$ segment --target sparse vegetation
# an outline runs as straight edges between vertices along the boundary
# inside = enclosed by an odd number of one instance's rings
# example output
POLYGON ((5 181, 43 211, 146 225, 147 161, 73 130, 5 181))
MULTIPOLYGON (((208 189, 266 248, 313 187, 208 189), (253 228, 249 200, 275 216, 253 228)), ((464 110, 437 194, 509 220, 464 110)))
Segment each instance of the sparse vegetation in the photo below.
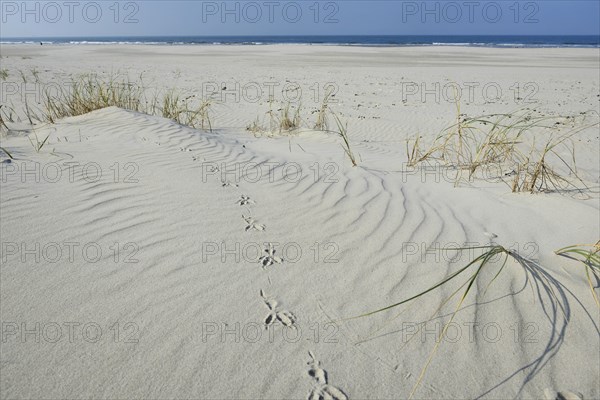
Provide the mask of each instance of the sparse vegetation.
POLYGON ((105 82, 95 75, 85 75, 74 81, 70 89, 54 94, 47 91, 44 96, 45 112, 45 119, 52 123, 61 118, 80 115, 106 107, 115 106, 135 111, 144 112, 143 91, 142 86, 125 79, 119 81, 113 78, 105 82))
POLYGON ((120 80, 113 77, 107 81, 101 80, 97 75, 84 75, 75 81, 69 90, 65 90, 59 93, 51 93, 47 91, 44 96, 45 112, 45 120, 52 123, 61 118, 80 115, 103 108, 114 106, 134 111, 157 115, 174 120, 178 123, 195 128, 208 129, 212 131, 212 124, 210 114, 214 103, 208 99, 202 100, 198 106, 192 106, 195 95, 190 95, 183 99, 180 92, 174 89, 167 91, 160 100, 156 96, 151 103, 147 100, 146 90, 140 77, 140 83, 135 83, 126 78, 120 80))
POLYGON ((182 116, 183 112, 182 101, 179 97, 179 93, 174 90, 170 90, 164 95, 162 103, 162 108, 160 109, 162 117, 168 118, 173 120, 179 123, 181 123, 182 116))
POLYGON ((347 156, 348 156, 354 167, 358 166, 356 158, 351 148, 350 141, 347 132, 347 123, 343 124, 337 114, 332 113, 335 119, 337 125, 338 131, 337 130, 338 135, 342 138, 343 142, 342 146, 347 156))
POLYGON ((329 102, 331 97, 334 92, 331 88, 327 88, 326 92, 320 107, 317 113, 317 119, 315 124, 314 129, 324 131, 328 130, 329 126, 327 118, 327 114, 329 107, 329 102))
POLYGON ((207 129, 212 133, 212 126, 210 114, 213 106, 213 102, 208 99, 204 99, 200 104, 194 111, 190 113, 190 118, 185 125, 194 127, 198 127, 195 121, 199 120, 200 124, 199 127, 204 130, 207 129))
POLYGON ((163 98, 162 107, 160 110, 163 117, 171 119, 182 125, 189 126, 194 128, 207 129, 212 132, 212 125, 210 115, 213 105, 212 101, 208 99, 201 100, 200 104, 194 107, 190 105, 191 101, 195 96, 191 95, 181 100, 180 93, 174 90, 170 90, 163 98))
POLYGON ((257 117, 253 122, 247 125, 246 130, 252 133, 256 136, 262 132, 264 132, 265 128, 261 125, 259 117, 257 117))
POLYGON ((301 104, 293 105, 290 101, 276 110, 273 109, 274 100, 269 100, 269 111, 265 112, 268 117, 268 127, 260 121, 260 118, 258 117, 246 126, 246 130, 252 133, 256 136, 263 134, 270 136, 277 134, 288 134, 297 130, 302 126, 301 111, 301 104))
POLYGON ((289 101, 284 108, 283 106, 280 110, 279 123, 279 129, 280 133, 283 131, 291 131, 300 127, 301 120, 300 119, 300 110, 301 106, 298 104, 295 108, 293 116, 291 110, 291 104, 289 101))
POLYGON ((34 78, 36 83, 40 82, 39 72, 36 68, 32 68, 34 69, 31 69, 31 73, 34 78))
POLYGON ((25 74, 22 70, 19 70, 19 74, 23 83, 27 83, 27 78, 25 74))
MULTIPOLYGON (((270 101, 270 110, 266 113, 270 118, 270 123, 268 129, 263 125, 258 117, 251 123, 246 126, 246 130, 257 136, 263 133, 273 135, 275 131, 279 133, 295 131, 301 127, 300 105, 296 106, 292 117, 292 107, 289 102, 283 107, 277 110, 278 116, 272 108, 272 101, 270 101)), ((347 124, 343 124, 338 115, 326 107, 322 107, 323 110, 327 110, 332 115, 336 122, 337 130, 333 131, 327 130, 325 131, 337 134, 343 141, 342 146, 343 150, 350 160, 353 166, 358 166, 357 158, 352 150, 348 135, 347 124)), ((322 124, 326 124, 326 116, 319 117, 322 124)), ((327 104, 325 99, 323 104, 327 104)))
POLYGON ((535 116, 528 112, 521 111, 505 114, 495 114, 471 118, 460 112, 460 107, 457 107, 457 122, 433 140, 430 146, 423 146, 421 136, 408 141, 406 150, 409 167, 433 163, 456 171, 455 185, 466 180, 471 181, 476 178, 478 172, 484 170, 488 172, 493 165, 497 171, 508 171, 497 177, 507 184, 513 192, 575 191, 581 192, 587 188, 582 179, 578 176, 572 139, 583 130, 599 125, 598 121, 587 122, 588 115, 584 113, 576 117, 557 117, 535 116), (558 147, 572 155, 567 160, 558 152, 558 147), (542 142, 541 146, 536 145, 536 140, 542 142))
POLYGON ((4 81, 8 78, 9 74, 8 69, 4 68, 2 69, 0 69, 0 78, 3 82, 4 81))
POLYGON ((275 111, 272 108, 273 101, 269 101, 270 108, 267 113, 270 118, 270 126, 269 130, 271 133, 278 129, 279 134, 292 131, 300 127, 301 123, 300 112, 300 106, 299 104, 294 107, 293 108, 290 102, 275 111))

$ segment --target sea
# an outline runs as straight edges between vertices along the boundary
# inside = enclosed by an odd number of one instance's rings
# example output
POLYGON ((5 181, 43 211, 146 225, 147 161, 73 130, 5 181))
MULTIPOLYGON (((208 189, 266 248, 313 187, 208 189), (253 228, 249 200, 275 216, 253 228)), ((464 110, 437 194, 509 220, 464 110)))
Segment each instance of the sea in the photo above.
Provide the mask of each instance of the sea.
POLYGON ((600 48, 600 35, 572 36, 450 36, 409 36, 372 35, 368 36, 191 36, 131 37, 86 37, 0 38, 0 44, 63 45, 99 45, 131 44, 140 45, 272 45, 283 44, 306 45, 329 45, 383 47, 434 46, 456 46, 510 48, 560 48, 564 47, 585 48, 600 48))

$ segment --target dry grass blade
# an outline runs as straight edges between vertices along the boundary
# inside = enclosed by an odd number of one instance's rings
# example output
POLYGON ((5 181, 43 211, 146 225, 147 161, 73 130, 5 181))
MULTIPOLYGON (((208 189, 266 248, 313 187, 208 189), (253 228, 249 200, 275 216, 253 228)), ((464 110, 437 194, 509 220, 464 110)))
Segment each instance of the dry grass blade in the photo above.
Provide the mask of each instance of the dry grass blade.
POLYGON ((181 123, 181 116, 183 112, 180 102, 179 94, 174 90, 170 90, 164 95, 162 103, 161 113, 162 117, 167 118, 173 120, 178 123, 181 123))
POLYGON ((279 124, 279 132, 286 131, 290 131, 299 128, 301 123, 300 114, 300 104, 295 109, 294 114, 292 117, 291 108, 291 104, 292 103, 288 102, 285 107, 280 109, 279 124))
POLYGON ((0 133, 2 133, 5 129, 7 133, 8 132, 10 131, 4 120, 2 116, 3 112, 2 108, 3 106, 4 105, 0 105, 0 133))
POLYGON ((1 149, 11 160, 14 159, 14 158, 9 151, 4 148, 5 147, 0 147, 0 151, 1 149))
POLYGON ((342 146, 347 156, 348 156, 354 167, 358 166, 356 158, 351 148, 350 141, 347 132, 347 122, 345 126, 341 121, 337 114, 331 112, 334 117, 338 128, 337 134, 342 138, 343 142, 342 146))
POLYGON ((260 133, 264 131, 265 131, 265 129, 260 123, 259 117, 257 117, 251 124, 247 125, 246 130, 252 133, 256 136, 260 133))
POLYGON ((323 100, 319 109, 317 112, 317 119, 315 124, 314 129, 324 131, 328 130, 329 126, 327 118, 327 113, 329 106, 329 102, 334 92, 333 88, 328 88, 324 96, 323 100))
POLYGON ((580 193, 589 188, 578 175, 574 146, 572 138, 585 129, 593 127, 598 124, 592 124, 583 126, 565 134, 560 135, 556 138, 551 135, 542 149, 536 151, 534 143, 529 155, 521 159, 516 168, 515 176, 511 187, 514 192, 520 192, 524 191, 532 193, 538 192, 561 191, 576 191, 580 193), (571 154, 571 159, 566 159, 555 149, 560 146, 571 154), (559 173, 554 165, 563 167, 567 175, 559 173), (550 164, 550 159, 554 159, 554 163, 550 164))
POLYGON ((51 134, 50 132, 46 137, 46 138, 41 141, 39 139, 37 135, 38 134, 34 132, 35 142, 32 140, 30 136, 28 136, 28 138, 32 146, 38 154, 47 142, 51 134))
POLYGON ((411 139, 407 140, 406 150, 407 154, 408 162, 408 166, 414 167, 423 162, 431 158, 438 149, 433 146, 426 151, 421 148, 421 136, 417 136, 415 139, 411 139))
POLYGON ((594 276, 598 282, 600 279, 600 240, 593 245, 573 245, 555 251, 555 254, 570 258, 579 261, 584 264, 586 271, 586 277, 593 297, 598 307, 600 308, 600 301, 597 294, 596 295, 594 284, 592 280, 592 276, 594 276))
POLYGON ((5 105, 0 105, 0 128, 4 127, 8 132, 10 130, 6 124, 6 121, 13 122, 14 122, 14 118, 15 112, 13 108, 5 105))
POLYGON ((210 113, 212 109, 213 105, 212 100, 203 100, 195 112, 190 112, 188 122, 186 125, 194 127, 197 127, 195 121, 198 117, 200 120, 200 128, 204 130, 207 128, 212 133, 212 125, 210 117, 210 113))
POLYGON ((501 246, 479 246, 477 247, 454 248, 448 249, 454 251, 482 249, 488 249, 488 251, 474 259, 466 265, 443 280, 427 289, 411 297, 397 303, 363 314, 346 319, 348 320, 370 316, 396 307, 409 302, 418 298, 444 285, 452 280, 477 263, 487 263, 492 256, 503 253, 508 254, 512 254, 510 251, 501 246))

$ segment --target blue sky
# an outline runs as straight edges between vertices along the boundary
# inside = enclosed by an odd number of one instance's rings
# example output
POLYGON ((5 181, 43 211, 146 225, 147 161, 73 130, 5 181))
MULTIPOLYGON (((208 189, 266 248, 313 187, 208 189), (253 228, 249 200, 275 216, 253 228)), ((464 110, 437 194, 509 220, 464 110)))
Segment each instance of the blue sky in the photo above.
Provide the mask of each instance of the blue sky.
POLYGON ((452 1, 354 0, 326 1, 305 0, 287 1, 266 0, 248 1, 177 1, 157 0, 129 1, 125 0, 91 1, 60 0, 54 1, 14 1, 0 0, 1 21, 0 34, 2 38, 17 37, 96 36, 193 36, 254 35, 516 35, 600 35, 600 0, 483 1, 465 0, 452 1))

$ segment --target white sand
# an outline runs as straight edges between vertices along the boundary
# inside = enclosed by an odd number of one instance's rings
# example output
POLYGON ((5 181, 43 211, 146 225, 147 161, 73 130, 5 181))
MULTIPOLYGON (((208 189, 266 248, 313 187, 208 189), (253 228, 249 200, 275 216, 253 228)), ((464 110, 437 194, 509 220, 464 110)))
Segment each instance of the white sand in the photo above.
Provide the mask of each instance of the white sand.
MULTIPOLYGON (((503 183, 479 182, 457 188, 438 177, 405 172, 405 140, 418 133, 431 139, 455 119, 454 103, 431 94, 422 101, 420 92, 402 97, 409 81, 433 87, 453 82, 474 86, 473 100, 463 100, 463 112, 473 115, 504 112, 526 107, 548 114, 574 114, 599 108, 598 49, 365 48, 314 46, 219 47, 103 46, 2 46, 0 53, 10 76, 3 83, 2 104, 21 111, 24 97, 18 70, 38 69, 41 82, 62 82, 79 73, 126 73, 134 79, 142 73, 148 88, 178 87, 197 94, 213 82, 234 90, 238 81, 240 100, 231 95, 214 107, 213 134, 184 127, 167 120, 111 107, 52 124, 38 124, 35 132, 41 140, 51 133, 49 143, 37 154, 26 137, 32 132, 25 122, 9 124, 14 130, 1 143, 17 160, 3 163, 0 202, 2 254, 0 308, 2 325, 0 398, 117 398, 304 399, 314 394, 337 398, 406 399, 455 304, 454 300, 430 320, 439 305, 457 286, 442 288, 413 303, 371 317, 331 323, 400 301, 428 288, 469 261, 468 253, 450 263, 449 256, 425 249, 466 243, 487 245, 493 232, 495 241, 537 261, 552 280, 530 274, 513 261, 484 295, 485 283, 496 271, 487 272, 469 295, 427 371, 415 398, 555 398, 558 392, 580 393, 585 399, 600 398, 599 316, 581 264, 555 256, 552 251, 571 244, 596 242, 600 236, 598 130, 580 134, 576 146, 579 171, 592 191, 588 200, 561 194, 513 194, 503 183), (353 169, 334 135, 308 131, 290 138, 254 138, 244 127, 269 110, 267 91, 255 104, 249 89, 277 84, 276 101, 287 81, 301 85, 306 125, 314 123, 314 89, 332 82, 339 88, 332 108, 345 120, 360 166, 353 169), (531 104, 516 103, 511 87, 533 83, 536 93, 531 104), (263 269, 256 259, 269 241, 283 261, 263 269), (502 100, 494 103, 480 88, 492 86, 502 88, 502 100), (245 172, 225 178, 238 186, 222 186, 220 172, 237 168, 245 172), (242 213, 267 226, 265 231, 249 229, 242 213), (264 321, 272 311, 281 319, 265 330, 264 321), (252 202, 242 206, 236 203, 245 194, 252 202), (279 304, 265 304, 261 291, 279 304), (309 350, 320 362, 320 368, 310 359, 309 350), (294 329, 283 326, 295 317, 294 329)), ((38 95, 44 85, 32 86, 38 95)))

